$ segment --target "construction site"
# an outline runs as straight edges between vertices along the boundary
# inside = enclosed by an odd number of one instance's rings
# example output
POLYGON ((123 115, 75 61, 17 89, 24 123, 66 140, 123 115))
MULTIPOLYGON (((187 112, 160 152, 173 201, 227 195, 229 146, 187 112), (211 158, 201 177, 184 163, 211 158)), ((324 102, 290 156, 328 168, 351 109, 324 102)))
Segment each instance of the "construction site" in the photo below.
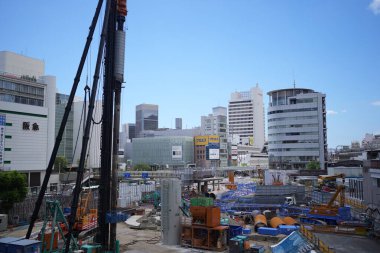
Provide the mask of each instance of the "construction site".
POLYGON ((141 171, 122 171, 117 168, 120 116, 120 99, 124 77, 125 34, 124 25, 127 9, 126 0, 100 0, 97 6, 65 111, 42 185, 38 192, 27 197, 23 202, 15 204, 9 215, 10 223, 0 228, 0 253, 54 253, 183 252, 228 252, 232 253, 293 252, 380 252, 380 232, 375 225, 380 210, 370 208, 348 195, 345 174, 305 178, 301 181, 297 176, 256 167, 221 167, 205 168, 185 166, 169 170, 141 171), (88 112, 83 121, 83 139, 78 167, 75 171, 75 184, 60 185, 56 191, 48 190, 48 184, 71 107, 100 13, 104 8, 104 16, 93 81, 88 103, 88 112), (104 75, 103 92, 103 109, 101 141, 101 168, 97 171, 88 171, 85 161, 89 143, 91 126, 96 123, 93 119, 94 101, 99 88, 99 75, 104 75))

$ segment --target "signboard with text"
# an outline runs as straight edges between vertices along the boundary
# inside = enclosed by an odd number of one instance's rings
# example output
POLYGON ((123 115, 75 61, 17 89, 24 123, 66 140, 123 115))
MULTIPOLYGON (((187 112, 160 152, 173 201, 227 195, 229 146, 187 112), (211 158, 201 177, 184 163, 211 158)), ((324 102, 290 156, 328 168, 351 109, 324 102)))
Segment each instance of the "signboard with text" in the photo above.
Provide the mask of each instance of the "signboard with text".
POLYGON ((182 159, 182 146, 172 146, 172 159, 182 159))

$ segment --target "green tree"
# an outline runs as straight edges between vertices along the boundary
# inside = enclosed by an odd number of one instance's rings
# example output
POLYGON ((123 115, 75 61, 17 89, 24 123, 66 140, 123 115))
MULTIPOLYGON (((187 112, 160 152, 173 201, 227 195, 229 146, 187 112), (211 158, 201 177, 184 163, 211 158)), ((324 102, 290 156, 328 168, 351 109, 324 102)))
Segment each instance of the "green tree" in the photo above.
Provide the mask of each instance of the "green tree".
POLYGON ((320 169, 320 164, 316 161, 309 161, 306 167, 307 169, 311 170, 315 170, 320 169))
POLYGON ((134 170, 139 171, 151 171, 151 167, 147 164, 136 164, 133 168, 134 170))
POLYGON ((65 170, 68 164, 68 163, 67 159, 63 156, 57 156, 54 163, 54 171, 56 172, 60 172, 65 170))
POLYGON ((14 203, 20 202, 24 200, 27 194, 27 184, 25 175, 22 174, 16 171, 8 171, 4 172, 0 172, 0 196, 1 208, 3 212, 8 213, 11 208, 12 208, 14 203))

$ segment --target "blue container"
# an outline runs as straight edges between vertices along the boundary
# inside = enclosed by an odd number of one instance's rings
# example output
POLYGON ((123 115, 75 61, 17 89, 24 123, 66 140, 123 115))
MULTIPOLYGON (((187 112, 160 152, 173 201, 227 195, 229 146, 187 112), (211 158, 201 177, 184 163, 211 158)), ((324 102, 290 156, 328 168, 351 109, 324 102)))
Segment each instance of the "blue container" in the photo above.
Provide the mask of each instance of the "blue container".
POLYGON ((23 238, 9 237, 4 237, 6 238, 1 238, 0 241, 0 252, 2 253, 6 253, 8 252, 7 248, 8 250, 8 244, 15 241, 21 240, 23 238))
POLYGON ((41 242, 36 240, 22 239, 20 240, 9 243, 8 244, 8 249, 7 253, 29 253, 40 252, 41 242))
POLYGON ((264 235, 268 235, 275 236, 279 234, 279 229, 275 228, 261 227, 259 228, 258 229, 258 234, 264 235))
POLYGON ((298 230, 299 228, 297 226, 289 225, 279 225, 279 229, 280 233, 279 231, 280 234, 289 235, 294 231, 298 230))
POLYGON ((234 238, 236 238, 241 240, 244 241, 248 239, 247 236, 243 235, 239 235, 234 238))
POLYGON ((243 235, 247 235, 251 234, 251 229, 246 228, 244 229, 243 229, 242 233, 243 231, 243 235))
POLYGON ((252 253, 264 253, 265 251, 265 247, 261 245, 254 245, 256 246, 251 246, 251 247, 250 249, 252 253))
POLYGON ((242 233, 242 227, 240 226, 236 226, 230 225, 228 231, 228 239, 232 238, 238 235, 241 235, 242 233))

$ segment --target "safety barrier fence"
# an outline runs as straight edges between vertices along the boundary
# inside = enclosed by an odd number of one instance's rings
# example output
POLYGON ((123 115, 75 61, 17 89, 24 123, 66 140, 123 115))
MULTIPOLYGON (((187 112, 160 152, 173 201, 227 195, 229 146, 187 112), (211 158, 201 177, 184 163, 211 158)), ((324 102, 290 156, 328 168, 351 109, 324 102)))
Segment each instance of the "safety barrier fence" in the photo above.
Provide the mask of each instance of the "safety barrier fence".
POLYGON ((315 235, 306 228, 303 226, 300 227, 300 232, 311 242, 323 253, 334 253, 335 251, 333 250, 326 244, 322 241, 315 235))

